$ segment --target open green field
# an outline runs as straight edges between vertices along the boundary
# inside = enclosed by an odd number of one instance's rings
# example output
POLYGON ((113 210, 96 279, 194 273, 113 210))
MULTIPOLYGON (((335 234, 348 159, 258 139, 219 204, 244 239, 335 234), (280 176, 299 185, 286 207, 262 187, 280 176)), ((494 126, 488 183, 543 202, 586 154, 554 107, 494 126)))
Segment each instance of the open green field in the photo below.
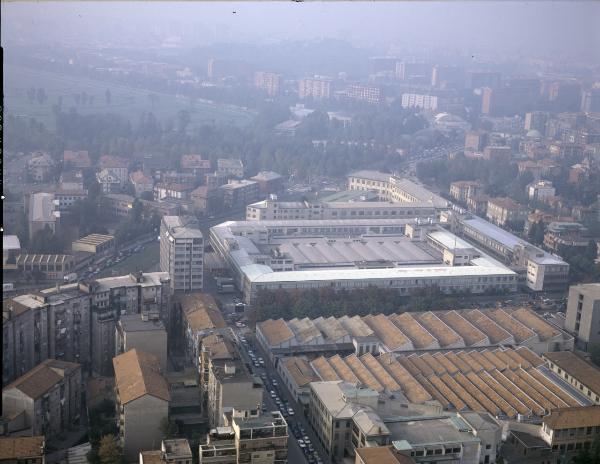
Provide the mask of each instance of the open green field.
POLYGON ((110 277, 114 275, 124 275, 138 271, 150 272, 159 262, 159 244, 158 241, 147 245, 141 252, 133 254, 117 264, 101 271, 97 276, 98 278, 105 277, 110 277))
POLYGON ((152 111, 161 123, 171 119, 175 122, 177 113, 181 110, 188 110, 191 117, 190 128, 211 121, 244 125, 251 121, 254 116, 253 112, 240 107, 197 100, 193 105, 190 99, 186 97, 154 92, 81 77, 66 75, 9 64, 4 67, 4 95, 5 113, 27 118, 34 118, 42 122, 49 128, 54 128, 54 118, 52 112, 53 105, 57 104, 59 97, 62 97, 62 108, 67 110, 75 106, 80 114, 111 113, 120 115, 128 119, 134 124, 138 122, 143 111, 152 111), (26 90, 32 87, 43 88, 48 98, 43 104, 28 99, 26 90), (92 104, 76 105, 75 95, 84 92, 93 98, 92 104), (107 88, 111 94, 111 104, 107 103, 105 96, 107 88), (153 94, 157 97, 153 100, 148 96, 153 94))

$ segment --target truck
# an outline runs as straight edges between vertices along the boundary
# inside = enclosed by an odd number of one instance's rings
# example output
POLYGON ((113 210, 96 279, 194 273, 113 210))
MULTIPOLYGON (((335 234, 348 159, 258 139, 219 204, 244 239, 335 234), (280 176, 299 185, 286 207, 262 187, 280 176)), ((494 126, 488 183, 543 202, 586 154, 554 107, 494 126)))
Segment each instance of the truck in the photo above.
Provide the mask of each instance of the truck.
POLYGON ((232 293, 236 291, 235 286, 232 284, 223 284, 217 287, 218 294, 219 293, 232 293))
POLYGON ((77 273, 70 273, 64 276, 64 281, 68 283, 72 283, 77 281, 77 277, 78 277, 77 273))

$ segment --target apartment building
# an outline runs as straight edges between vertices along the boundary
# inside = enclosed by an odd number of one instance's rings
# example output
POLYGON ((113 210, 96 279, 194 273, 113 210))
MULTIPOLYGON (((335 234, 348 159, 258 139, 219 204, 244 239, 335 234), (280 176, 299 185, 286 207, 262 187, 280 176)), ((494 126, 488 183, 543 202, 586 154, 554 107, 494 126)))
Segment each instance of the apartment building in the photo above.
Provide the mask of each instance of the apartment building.
POLYGON ((576 343, 580 349, 587 350, 588 346, 598 343, 600 343, 600 283, 574 285, 570 287, 567 305, 565 328, 576 336, 576 343))
POLYGON ((191 184, 183 183, 161 182, 155 185, 153 189, 154 195, 154 199, 157 201, 163 201, 166 199, 189 200, 191 192, 195 187, 191 184))
POLYGON ((153 450, 158 443, 162 441, 161 423, 169 417, 169 404, 171 399, 168 384, 161 371, 158 359, 152 355, 133 349, 114 358, 113 363, 115 375, 115 388, 118 416, 119 437, 125 458, 131 461, 138 459, 140 451, 153 450))
POLYGON ((199 366, 200 342, 202 338, 210 334, 217 333, 224 333, 230 330, 225 321, 215 299, 209 294, 197 293, 182 295, 175 304, 177 311, 181 316, 181 336, 185 343, 186 356, 189 363, 197 367, 199 366))
POLYGON ((266 91, 267 95, 271 97, 277 96, 280 92, 281 74, 274 73, 270 72, 259 71, 254 73, 254 84, 256 88, 266 91))
POLYGON ((160 450, 142 451, 139 454, 139 464, 192 464, 192 453, 188 439, 162 439, 160 450))
POLYGON ((52 193, 31 193, 29 200, 28 218, 29 220, 29 239, 32 240, 36 232, 49 228, 52 233, 56 233, 58 224, 60 219, 60 213, 58 210, 58 205, 52 193))
POLYGON ((47 439, 54 438, 74 425, 79 424, 80 417, 83 412, 81 404, 82 392, 82 383, 81 368, 79 364, 51 359, 47 359, 5 387, 2 392, 3 416, 8 419, 8 431, 33 436, 44 435, 47 439))
POLYGON ((528 195, 529 199, 538 201, 543 202, 547 199, 555 196, 556 191, 551 181, 544 180, 540 180, 536 182, 531 184, 527 186, 528 195))
POLYGON ((300 99, 312 98, 316 100, 319 99, 327 99, 331 97, 332 78, 317 76, 310 78, 306 78, 299 80, 298 95, 300 99))
POLYGON ((109 194, 103 196, 101 200, 102 205, 105 211, 110 215, 114 217, 120 218, 127 217, 130 213, 132 209, 135 198, 130 195, 124 194, 109 194))
POLYGON ((207 174, 211 168, 211 161, 208 159, 203 159, 202 155, 196 154, 183 154, 180 160, 180 169, 184 172, 190 172, 196 176, 207 174))
POLYGON ((380 103, 382 100, 382 92, 379 87, 364 85, 356 84, 348 86, 345 93, 347 98, 357 100, 364 101, 370 103, 380 103))
POLYGON ((203 236, 197 220, 190 216, 164 216, 161 221, 160 240, 160 270, 169 273, 170 279, 170 287, 173 292, 186 292, 201 291, 203 287, 203 266, 204 244, 203 236))
POLYGON ((207 417, 210 428, 227 425, 227 416, 257 417, 261 412, 263 397, 263 385, 260 378, 254 377, 247 369, 244 362, 240 360, 239 355, 235 355, 235 359, 231 360, 215 359, 209 358, 208 369, 207 398, 207 417))
POLYGON ((287 463, 288 442, 287 423, 278 410, 258 416, 246 418, 238 417, 233 417, 229 426, 213 428, 209 433, 205 444, 201 444, 199 448, 199 464, 237 464, 246 463, 283 464, 287 463))
POLYGON ((0 438, 0 463, 5 464, 45 464, 44 450, 45 444, 45 438, 42 436, 34 436, 32 437, 6 437, 0 438))
POLYGON ((271 171, 261 171, 256 175, 250 178, 250 180, 258 182, 259 186, 259 190, 262 195, 277 194, 283 190, 283 176, 275 172, 271 171))
POLYGON ((259 182, 251 180, 238 180, 230 179, 227 184, 221 186, 217 188, 222 192, 223 200, 223 205, 228 208, 243 207, 257 200, 260 195, 260 191, 259 182))
POLYGON ((217 161, 217 172, 221 173, 237 178, 244 178, 244 167, 243 163, 241 159, 227 158, 219 158, 217 161))
POLYGON ((129 175, 129 181, 133 185, 135 192, 137 198, 146 192, 152 192, 154 183, 151 177, 147 176, 143 171, 135 171, 129 175))
POLYGON ((35 182, 47 182, 51 180, 50 178, 54 171, 55 163, 51 156, 47 153, 38 151, 33 153, 31 157, 27 162, 27 171, 30 178, 35 182))
POLYGON ((594 365, 571 351, 545 353, 543 357, 547 362, 549 369, 557 374, 587 398, 594 404, 600 404, 600 370, 594 365))
POLYGON ((541 437, 551 448, 553 452, 565 456, 572 457, 584 449, 589 450, 592 446, 600 437, 600 405, 591 405, 593 406, 564 408, 554 410, 547 416, 543 418, 541 430, 541 437))
POLYGON ((436 111, 438 108, 438 96, 436 95, 423 94, 409 93, 403 93, 402 96, 401 104, 403 108, 417 108, 432 111, 436 111))
POLYGON ((486 217, 493 223, 500 226, 506 226, 508 225, 526 221, 529 210, 525 207, 516 202, 510 198, 493 198, 488 201, 486 217))
POLYGON ((82 150, 79 151, 65 150, 63 154, 63 165, 66 169, 68 167, 78 169, 89 169, 92 165, 90 157, 88 151, 82 150))
POLYGON ((475 196, 479 195, 482 191, 482 185, 477 181, 457 181, 451 183, 450 188, 450 196, 456 200, 462 203, 466 204, 468 199, 475 196))
POLYGON ((140 314, 122 315, 116 325, 115 341, 116 339, 115 355, 119 355, 132 349, 136 349, 151 354, 157 358, 162 372, 167 372, 167 332, 162 321, 160 320, 158 312, 145 312, 140 314))
POLYGON ((208 418, 208 388, 211 366, 217 364, 235 360, 236 356, 236 352, 230 338, 220 333, 216 333, 207 335, 200 339, 199 346, 199 363, 198 370, 200 378, 199 385, 201 400, 201 410, 208 418))
POLYGON ((465 151, 480 152, 484 149, 488 142, 489 138, 489 133, 482 131, 470 131, 465 133, 465 151))
POLYGON ((507 146, 499 146, 489 145, 484 148, 483 153, 483 159, 491 161, 509 163, 511 159, 512 155, 512 151, 511 147, 507 146))

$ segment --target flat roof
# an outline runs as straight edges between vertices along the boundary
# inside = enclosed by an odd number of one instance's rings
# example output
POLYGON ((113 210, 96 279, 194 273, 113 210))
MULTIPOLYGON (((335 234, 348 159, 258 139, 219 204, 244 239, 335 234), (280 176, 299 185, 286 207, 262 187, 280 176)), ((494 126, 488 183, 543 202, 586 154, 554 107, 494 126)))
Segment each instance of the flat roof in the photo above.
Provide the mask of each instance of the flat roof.
POLYGON ((114 240, 114 236, 110 235, 98 234, 91 234, 77 240, 73 243, 81 244, 98 245, 109 242, 109 241, 114 240))
POLYGON ((349 174, 348 177, 362 178, 372 180, 384 182, 389 182, 393 174, 387 173, 383 173, 379 171, 369 170, 357 170, 359 171, 354 171, 349 174))
POLYGON ((393 438, 401 438, 406 441, 413 447, 425 446, 429 445, 449 443, 477 442, 481 440, 466 431, 462 431, 450 417, 415 417, 404 420, 388 421, 386 424, 391 433, 393 438))
POLYGON ((2 239, 3 241, 3 251, 15 250, 19 250, 21 247, 19 239, 17 235, 3 235, 2 239))
POLYGON ((129 315, 122 315, 119 322, 121 326, 125 332, 134 332, 157 331, 165 331, 164 325, 160 319, 151 319, 144 321, 141 316, 141 314, 133 314, 129 315))

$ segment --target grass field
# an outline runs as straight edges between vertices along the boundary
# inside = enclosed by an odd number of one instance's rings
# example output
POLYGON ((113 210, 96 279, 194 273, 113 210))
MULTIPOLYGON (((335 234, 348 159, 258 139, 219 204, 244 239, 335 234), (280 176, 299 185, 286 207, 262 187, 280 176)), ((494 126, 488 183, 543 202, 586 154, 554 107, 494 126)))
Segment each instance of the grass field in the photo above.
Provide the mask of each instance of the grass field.
POLYGON ((171 118, 175 121, 177 113, 181 110, 189 110, 191 118, 190 128, 213 120, 217 122, 228 122, 238 125, 244 125, 251 121, 254 116, 253 112, 232 105, 218 104, 206 101, 196 101, 193 106, 189 98, 144 90, 86 78, 66 75, 9 64, 4 67, 4 93, 5 115, 10 114, 40 120, 50 129, 55 125, 51 107, 62 97, 62 108, 67 110, 75 106, 80 114, 111 113, 120 115, 128 119, 134 124, 138 122, 143 111, 152 111, 158 120, 164 122, 171 118), (26 90, 32 87, 43 88, 48 98, 43 104, 28 99, 26 90), (83 93, 93 97, 93 104, 77 105, 73 95, 83 93), (111 104, 107 103, 105 96, 107 88, 111 94, 111 104), (157 97, 153 102, 149 96, 151 94, 157 97))
POLYGON ((114 275, 125 275, 140 270, 146 272, 152 271, 159 263, 159 242, 153 242, 145 247, 143 251, 131 255, 119 263, 109 268, 105 269, 98 274, 96 278, 106 277, 110 277, 114 275))

